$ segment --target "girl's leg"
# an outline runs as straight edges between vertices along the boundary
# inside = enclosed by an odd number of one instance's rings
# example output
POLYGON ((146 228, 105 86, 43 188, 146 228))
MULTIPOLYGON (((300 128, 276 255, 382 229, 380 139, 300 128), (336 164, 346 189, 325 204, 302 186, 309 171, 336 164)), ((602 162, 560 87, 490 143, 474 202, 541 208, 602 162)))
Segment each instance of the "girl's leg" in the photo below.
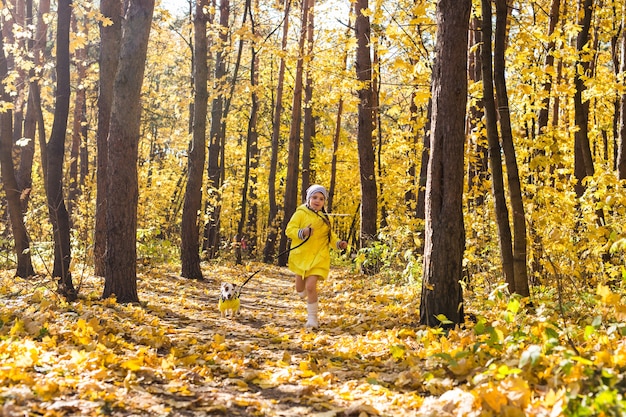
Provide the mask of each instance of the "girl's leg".
POLYGON ((318 303, 317 286, 318 276, 313 275, 305 278, 305 284, 308 302, 307 305, 307 320, 306 327, 312 328, 316 328, 319 326, 318 321, 318 303))
POLYGON ((296 291, 298 295, 302 298, 306 298, 307 294, 306 292, 305 283, 304 279, 300 275, 296 275, 295 284, 296 291))

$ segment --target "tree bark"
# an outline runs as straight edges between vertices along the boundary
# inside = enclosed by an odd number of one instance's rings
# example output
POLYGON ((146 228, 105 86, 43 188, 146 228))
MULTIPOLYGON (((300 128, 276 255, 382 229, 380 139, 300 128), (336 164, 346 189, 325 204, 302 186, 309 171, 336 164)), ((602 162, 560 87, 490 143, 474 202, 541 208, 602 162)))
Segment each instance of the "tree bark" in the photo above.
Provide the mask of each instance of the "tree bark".
POLYGON ((107 141, 110 121, 114 82, 119 60, 120 43, 122 32, 122 0, 100 0, 100 13, 112 21, 111 25, 105 26, 100 23, 99 87, 99 92, 97 104, 98 118, 96 144, 97 153, 96 158, 96 202, 94 240, 94 274, 98 276, 105 276, 106 224, 107 198, 107 171, 108 145, 107 141))
POLYGON ((314 58, 313 50, 314 42, 314 6, 315 0, 309 0, 309 13, 307 23, 307 51, 306 80, 304 88, 304 117, 302 147, 302 167, 301 190, 303 190, 301 197, 301 203, 305 202, 304 191, 311 185, 312 181, 316 182, 314 173, 311 170, 311 166, 313 147, 313 138, 315 135, 315 120, 313 114, 313 79, 312 75, 311 64, 314 58))
MULTIPOLYGON (((619 130, 619 140, 617 162, 618 178, 621 180, 626 179, 626 92, 620 95, 619 130)), ((622 9, 622 24, 621 47, 621 60, 620 71, 622 74, 626 74, 626 5, 624 5, 622 9)), ((626 79, 622 78, 622 85, 626 84, 626 79)))
MULTIPOLYGON (((39 80, 40 74, 34 70, 40 67, 42 60, 41 56, 44 50, 47 30, 47 20, 43 18, 50 12, 50 0, 41 0, 39 5, 37 14, 38 18, 36 24, 35 39, 29 40, 29 47, 33 55, 33 67, 29 71, 29 80, 28 101, 24 121, 24 137, 28 139, 28 143, 22 148, 17 176, 18 188, 21 194, 21 202, 23 213, 27 210, 32 190, 32 173, 35 150, 35 138, 38 121, 41 121, 39 132, 39 142, 44 144, 40 147, 41 155, 41 164, 45 174, 47 155, 45 151, 45 140, 46 134, 44 127, 41 106, 39 80)), ((27 24, 33 25, 33 9, 32 0, 27 0, 27 24)))
POLYGON ((199 215, 202 203, 202 185, 206 153, 206 136, 208 101, 208 91, 207 87, 208 75, 207 55, 208 56, 206 28, 208 17, 203 9, 208 6, 208 0, 197 0, 194 23, 194 100, 193 111, 192 140, 188 154, 188 175, 184 199, 181 223, 181 276, 194 279, 202 279, 203 277, 200 265, 199 215))
POLYGON ((583 49, 589 40, 589 33, 591 24, 593 0, 581 0, 580 6, 583 10, 578 24, 582 28, 577 37, 577 47, 578 57, 576 62, 575 91, 573 99, 574 103, 575 121, 577 129, 574 136, 575 140, 575 152, 574 173, 577 180, 575 187, 577 197, 581 197, 585 191, 586 187, 583 182, 584 178, 594 174, 594 169, 588 134, 588 127, 589 105, 588 101, 583 102, 583 94, 586 89, 584 82, 589 68, 589 59, 582 56, 584 53, 583 49))
POLYGON ((71 13, 71 0, 60 0, 58 4, 58 12, 56 50, 56 66, 57 84, 53 126, 47 148, 48 153, 46 185, 48 209, 54 237, 54 256, 53 277, 58 278, 58 291, 69 301, 75 300, 77 296, 76 291, 73 285, 70 270, 71 251, 70 246, 70 230, 69 217, 64 200, 63 183, 63 165, 70 99, 70 63, 69 40, 71 13))
POLYGON ((355 34, 357 42, 356 61, 355 65, 357 78, 359 82, 358 97, 359 95, 357 140, 358 148, 360 183, 362 203, 360 219, 361 223, 360 238, 360 246, 365 247, 377 237, 377 218, 378 214, 377 199, 377 189, 375 171, 375 157, 373 145, 373 111, 372 107, 374 102, 372 82, 372 68, 370 46, 370 24, 368 10, 368 0, 357 0, 355 7, 355 34))
POLYGON ((280 252, 284 254, 278 258, 278 264, 281 266, 286 266, 288 256, 285 251, 287 247, 287 237, 284 232, 289 220, 296 209, 298 198, 298 172, 300 157, 300 145, 302 118, 303 73, 303 65, 305 50, 305 43, 307 35, 307 26, 309 11, 309 0, 302 1, 302 19, 297 62, 294 86, 291 122, 288 143, 288 161, 285 190, 284 203, 283 230, 279 247, 280 252))
MULTIPOLYGON (((9 215, 14 241, 14 248, 17 260, 16 276, 27 278, 35 274, 32 264, 27 230, 23 220, 20 193, 15 175, 13 160, 13 132, 12 125, 13 115, 10 109, 0 113, 0 176, 6 196, 9 215)), ((0 30, 0 79, 5 79, 8 74, 8 67, 4 49, 4 38, 0 30)), ((0 98, 7 103, 11 103, 11 97, 4 87, 4 84, 0 84, 0 98)))
POLYGON ((124 18, 118 68, 115 80, 108 141, 107 193, 105 275, 103 298, 116 296, 118 302, 138 302, 136 275, 136 243, 138 188, 137 163, 141 116, 141 94, 150 29, 154 7, 154 0, 136 0, 129 3, 124 18))
POLYGON ((527 245, 526 222, 517 162, 511 127, 509 105, 505 75, 505 53, 507 33, 508 7, 508 0, 496 0, 496 26, 494 56, 494 81, 502 141, 507 170, 507 176, 513 221, 514 232, 513 237, 513 256, 514 286, 510 290, 524 297, 530 296, 528 281, 527 266, 527 245))
POLYGON ((420 313, 420 324, 448 327, 464 322, 463 296, 460 282, 463 276, 462 262, 465 243, 462 201, 464 174, 465 117, 467 98, 467 46, 471 0, 438 0, 437 5, 437 31, 435 65, 433 70, 432 91, 433 106, 432 111, 431 150, 428 167, 428 178, 426 186, 426 233, 423 266, 423 280, 420 313))
POLYGON ((515 287, 515 280, 511 231, 505 194, 500 143, 497 125, 497 115, 493 84, 492 53, 491 43, 492 35, 491 15, 492 17, 491 0, 482 0, 482 13, 483 17, 482 26, 482 63, 483 97, 485 109, 485 124, 489 148, 489 157, 491 172, 492 191, 494 199, 494 208, 498 230, 498 238, 503 274, 506 282, 512 291, 515 287))
POLYGON ((224 98, 226 70, 226 54, 225 49, 227 44, 230 13, 230 0, 220 0, 220 27, 218 43, 219 47, 216 54, 212 104, 211 109, 211 123, 209 137, 207 169, 208 183, 208 192, 207 209, 209 220, 205 230, 205 240, 203 245, 209 259, 213 259, 218 253, 220 241, 220 208, 221 200, 220 191, 222 179, 222 170, 220 162, 224 151, 223 146, 223 136, 222 127, 225 123, 224 98))
MULTIPOLYGON (((284 89, 285 59, 283 55, 280 60, 276 91, 276 95, 273 114, 272 124, 271 151, 268 184, 268 197, 269 201, 268 224, 268 234, 263 253, 264 262, 269 263, 273 261, 275 252, 276 241, 278 237, 280 220, 278 217, 278 206, 276 200, 276 177, 278 161, 278 153, 280 134, 281 119, 283 107, 282 102, 284 89)), ((284 7, 283 29, 282 38, 281 50, 285 51, 287 46, 289 23, 289 16, 291 1, 285 0, 284 7)))

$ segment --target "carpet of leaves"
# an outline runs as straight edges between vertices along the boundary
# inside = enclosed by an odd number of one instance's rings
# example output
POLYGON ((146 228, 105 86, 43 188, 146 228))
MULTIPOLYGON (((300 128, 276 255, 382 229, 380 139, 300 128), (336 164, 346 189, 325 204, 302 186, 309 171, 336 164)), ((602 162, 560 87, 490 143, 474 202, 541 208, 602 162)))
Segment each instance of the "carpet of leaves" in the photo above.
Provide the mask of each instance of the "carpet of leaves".
POLYGON ((624 400, 626 364, 625 311, 620 295, 601 285, 585 304, 590 314, 568 317, 555 311, 554 293, 536 294, 532 308, 495 287, 488 295, 468 292, 466 310, 473 311, 472 319, 454 330, 430 329, 419 325, 419 287, 356 274, 348 269, 337 269, 320 286, 320 330, 305 330, 306 304, 295 295, 292 276, 287 270, 257 263, 249 266, 207 265, 204 281, 183 279, 171 266, 143 267, 137 280, 141 304, 125 305, 101 298, 103 279, 89 276, 81 280, 79 301, 66 303, 53 292, 53 283, 42 278, 28 280, 14 279, 8 270, 0 273, 0 416, 259 416, 500 416, 621 415, 626 409, 624 400), (217 306, 220 281, 242 282, 257 269, 262 269, 243 289, 241 314, 234 319, 220 317, 217 306))

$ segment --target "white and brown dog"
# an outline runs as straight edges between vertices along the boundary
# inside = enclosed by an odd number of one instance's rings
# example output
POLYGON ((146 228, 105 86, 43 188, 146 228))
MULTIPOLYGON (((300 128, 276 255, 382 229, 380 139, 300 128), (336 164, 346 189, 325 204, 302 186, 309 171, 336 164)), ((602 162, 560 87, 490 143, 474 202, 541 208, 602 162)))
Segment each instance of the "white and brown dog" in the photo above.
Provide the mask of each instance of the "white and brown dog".
POLYGON ((231 318, 239 314, 240 304, 239 291, 237 291, 237 286, 231 283, 225 282, 221 284, 219 304, 218 306, 222 317, 226 317, 230 315, 231 318))

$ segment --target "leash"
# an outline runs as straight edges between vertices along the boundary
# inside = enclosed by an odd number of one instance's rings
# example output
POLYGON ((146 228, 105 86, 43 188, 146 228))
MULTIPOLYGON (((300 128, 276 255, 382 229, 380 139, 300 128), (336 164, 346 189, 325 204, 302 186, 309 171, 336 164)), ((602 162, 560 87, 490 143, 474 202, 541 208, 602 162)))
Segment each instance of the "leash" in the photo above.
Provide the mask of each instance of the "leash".
MULTIPOLYGON (((310 235, 309 234, 302 242, 297 245, 293 247, 283 251, 273 258, 275 258, 275 259, 280 257, 300 247, 308 241, 310 237, 310 235)), ((239 288, 236 294, 236 298, 240 298, 239 297, 244 286, 256 275, 260 272, 261 272, 262 268, 261 268, 252 273, 239 287, 239 288)))

